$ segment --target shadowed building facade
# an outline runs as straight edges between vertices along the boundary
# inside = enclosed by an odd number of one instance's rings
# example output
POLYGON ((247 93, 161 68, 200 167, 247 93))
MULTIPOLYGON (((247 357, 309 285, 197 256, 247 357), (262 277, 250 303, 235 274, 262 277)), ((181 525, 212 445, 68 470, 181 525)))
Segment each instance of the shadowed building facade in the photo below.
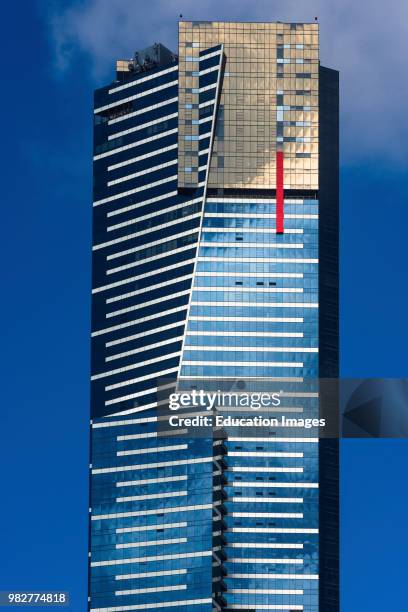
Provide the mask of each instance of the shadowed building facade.
POLYGON ((116 81, 95 91, 92 344, 91 455, 89 610, 109 612, 179 608, 196 612, 273 610, 315 612, 338 612, 338 443, 332 440, 259 436, 255 439, 230 433, 224 441, 159 435, 157 379, 195 380, 268 379, 294 381, 338 377, 338 72, 320 66, 317 23, 180 22, 178 55, 158 44, 117 63, 116 81))

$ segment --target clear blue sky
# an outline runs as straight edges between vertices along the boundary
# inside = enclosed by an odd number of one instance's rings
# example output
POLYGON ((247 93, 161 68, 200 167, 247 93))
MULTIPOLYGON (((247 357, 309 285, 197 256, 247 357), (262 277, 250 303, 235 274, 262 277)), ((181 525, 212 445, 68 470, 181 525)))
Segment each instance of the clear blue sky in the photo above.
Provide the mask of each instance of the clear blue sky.
MULTIPOLYGON (((349 0, 331 2, 332 12, 313 1, 308 15, 296 11, 296 2, 288 0, 288 13, 279 13, 279 2, 225 2, 222 13, 214 0, 208 0, 192 15, 187 0, 178 3, 154 1, 145 4, 146 24, 133 16, 138 3, 121 0, 94 0, 78 3, 44 1, 2 6, 3 30, 2 199, 2 299, 0 303, 2 330, 1 440, 0 589, 63 589, 71 592, 73 612, 86 611, 87 552, 89 373, 92 89, 111 78, 116 55, 127 55, 160 37, 165 44, 174 45, 176 22, 179 11, 192 18, 300 19, 322 16, 322 55, 327 64, 341 69, 342 88, 341 241, 341 322, 342 370, 343 376, 406 376, 406 347, 408 343, 406 263, 406 229, 408 221, 407 138, 403 90, 396 87, 396 80, 407 77, 403 60, 408 56, 398 24, 406 18, 405 4, 396 1, 389 28, 376 0, 362 2, 357 10, 349 0)), ((406 606, 406 551, 408 547, 406 466, 408 461, 408 441, 344 441, 342 451, 342 611, 349 612, 396 610, 406 606)))

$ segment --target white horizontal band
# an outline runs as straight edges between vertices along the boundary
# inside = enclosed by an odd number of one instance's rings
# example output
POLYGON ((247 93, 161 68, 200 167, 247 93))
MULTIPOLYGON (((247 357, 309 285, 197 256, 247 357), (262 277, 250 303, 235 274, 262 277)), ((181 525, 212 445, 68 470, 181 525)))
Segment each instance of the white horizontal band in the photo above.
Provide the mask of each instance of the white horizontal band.
MULTIPOLYGON (((135 383, 144 381, 149 380, 153 381, 160 377, 166 376, 172 374, 177 371, 174 366, 165 370, 161 370, 157 372, 154 372, 128 380, 105 387, 105 390, 110 390, 130 385, 135 383)), ((115 398, 115 399, 105 402, 105 406, 119 402, 119 398, 115 398)), ((139 395, 133 394, 133 397, 138 397, 139 395)), ((124 399, 120 397, 121 401, 124 399)), ((146 409, 145 407, 141 409, 146 409)), ((155 359, 155 363, 157 362, 155 359)))
POLYGON ((104 421, 95 423, 91 421, 92 428, 102 428, 120 426, 128 425, 132 425, 144 423, 150 423, 157 422, 157 416, 153 417, 148 417, 133 419, 122 420, 110 421, 104 421))
MULTIPOLYGON (((107 212, 107 216, 108 218, 131 211, 144 206, 148 204, 153 203, 172 198, 177 195, 178 192, 173 190, 173 191, 166 192, 158 196, 134 203, 124 207, 107 212)), ((107 229, 109 230, 109 226, 107 229)))
POLYGON ((151 105, 142 107, 142 108, 135 111, 130 112, 115 118, 108 120, 108 125, 113 125, 127 120, 136 116, 143 115, 153 110, 167 106, 174 103, 178 103, 178 96, 171 98, 169 98, 161 102, 151 105))
POLYGON ((163 341, 145 345, 141 347, 110 356, 105 358, 105 362, 110 362, 114 360, 133 355, 136 355, 152 349, 161 347, 179 341, 183 340, 184 336, 178 336, 167 339, 163 341))
MULTIPOLYGON (((203 241, 199 243, 201 247, 223 247, 246 248, 260 248, 281 249, 279 248, 288 249, 303 249, 305 245, 298 243, 276 243, 246 242, 245 241, 239 242, 220 242, 216 241, 212 242, 207 242, 203 241)), ((203 234, 207 230, 203 227, 203 234)), ((235 232, 238 230, 234 230, 235 232)))
MULTIPOLYGON (((248 233, 263 234, 276 234, 277 232, 276 228, 256 227, 213 227, 203 226, 203 233, 227 233, 244 234, 248 233)), ((296 228, 292 229, 285 229, 285 234, 303 234, 304 232, 302 228, 296 228)), ((283 243, 278 245, 283 248, 284 244, 283 243)), ((286 248, 290 248, 290 246, 286 244, 286 248)))
POLYGON ((134 188, 99 200, 93 202, 93 206, 99 206, 125 197, 143 191, 151 189, 159 185, 174 181, 178 178, 175 174, 171 176, 149 183, 134 188))
POLYGON ((304 591, 301 589, 289 589, 285 590, 279 589, 229 589, 228 593, 245 594, 262 594, 285 595, 303 595, 304 591))
POLYGON ((201 306, 235 306, 255 307, 282 308, 318 308, 319 304, 318 303, 300 302, 254 302, 244 301, 240 302, 220 301, 193 301, 191 304, 201 306))
POLYGON ((275 497, 262 497, 264 496, 256 497, 246 497, 234 496, 229 498, 229 501, 236 503, 294 503, 298 503, 302 504, 304 500, 301 498, 293 498, 285 497, 281 498, 275 497))
MULTIPOLYGON (((197 58, 200 62, 222 54, 222 49, 220 49, 203 55, 198 56, 198 58, 197 58)), ((208 103, 203 103, 206 104, 208 103)))
MULTIPOLYGON (((239 257, 239 260, 235 257, 206 257, 201 255, 197 258, 199 262, 239 262, 240 264, 245 263, 278 263, 301 264, 318 264, 320 259, 285 258, 273 258, 239 257)), ((234 244, 228 243, 227 246, 234 247, 243 243, 238 243, 234 244)), ((222 245, 215 243, 210 243, 209 246, 213 247, 222 245)))
POLYGON ((131 87, 137 86, 141 83, 155 79, 164 75, 171 72, 178 70, 178 65, 176 65, 161 71, 156 72, 146 76, 124 84, 114 87, 107 92, 110 94, 116 93, 118 92, 131 87))
POLYGON ((301 589, 289 589, 285 590, 281 589, 229 589, 229 593, 244 594, 260 594, 283 595, 303 595, 304 591, 301 589))
MULTIPOLYGON (((222 197, 208 197, 206 201, 216 203, 220 202, 224 203, 243 204, 253 204, 251 203, 260 204, 276 204, 276 198, 244 198, 222 197)), ((288 199, 284 202, 292 204, 304 204, 304 199, 288 199)))
POLYGON ((197 270, 196 272, 196 276, 201 277, 234 277, 245 278, 249 277, 251 278, 255 277, 264 278, 304 278, 304 273, 292 273, 266 272, 262 271, 258 272, 229 271, 217 272, 213 271, 209 272, 197 270))
POLYGON ((189 524, 186 522, 178 522, 176 523, 169 523, 146 525, 135 527, 118 528, 114 531, 117 533, 124 533, 143 532, 153 530, 163 529, 182 528, 186 527, 189 524))
POLYGON ((231 512, 230 516, 238 518, 272 518, 295 519, 303 519, 303 513, 293 513, 287 512, 289 513, 280 512, 282 513, 266 512, 231 512))
MULTIPOLYGON (((125 410, 119 410, 119 412, 113 413, 109 415, 110 417, 114 416, 131 414, 137 412, 145 411, 151 408, 158 408, 158 402, 153 402, 155 403, 148 404, 141 407, 136 407, 125 410)), ((105 406, 113 405, 125 401, 139 397, 139 393, 133 393, 127 395, 118 397, 111 400, 105 401, 105 406)), ((168 374, 172 374, 176 375, 177 370, 172 369, 167 371, 168 374)), ((166 374, 166 371, 163 373, 166 374)))
POLYGON ((176 322, 149 330, 135 334, 115 340, 106 343, 106 347, 116 346, 117 345, 140 338, 145 337, 165 331, 176 328, 185 324, 185 321, 176 321, 176 322))
MULTIPOLYGON (((185 231, 177 233, 171 236, 167 236, 161 239, 148 241, 143 244, 127 250, 113 253, 107 256, 107 261, 130 254, 142 251, 147 248, 159 245, 180 238, 187 236, 190 236, 193 230, 190 229, 185 231)), ((97 247, 100 248, 103 246, 109 246, 114 243, 121 242, 143 235, 153 233, 159 229, 163 229, 169 226, 180 224, 180 220, 176 220, 174 223, 164 224, 155 228, 149 228, 149 230, 134 233, 114 240, 97 247)), ((200 213, 191 214, 191 219, 200 217, 200 213)))
POLYGON ((175 575, 186 574, 188 570, 184 569, 175 569, 173 570, 155 571, 149 572, 145 572, 130 574, 123 574, 115 576, 115 580, 123 580, 145 578, 154 577, 175 575))
MULTIPOLYGON (((155 158, 159 156, 164 153, 174 150, 178 148, 178 144, 174 142, 174 144, 159 148, 154 150, 147 153, 141 154, 132 158, 113 164, 107 167, 107 172, 111 171, 131 165, 143 160, 148 159, 155 158)), ((112 211, 106 216, 113 216, 122 211, 112 211)))
POLYGON ((186 289, 186 290, 174 292, 164 297, 163 296, 131 306, 117 310, 108 312, 105 314, 106 318, 110 318, 115 317, 122 314, 136 311, 147 307, 152 305, 159 304, 163 304, 164 299, 166 301, 180 297, 190 294, 190 289, 186 289))
POLYGON ((217 87, 217 83, 215 83, 205 86, 199 88, 199 92, 201 93, 209 90, 214 89, 217 87))
POLYGON ((92 290, 92 294, 97 293, 120 286, 139 280, 153 276, 161 274, 168 271, 194 263, 195 259, 188 259, 176 263, 169 266, 164 266, 150 271, 145 273, 140 274, 118 281, 102 286, 96 288, 92 290))
POLYGON ((120 153, 133 148, 140 146, 149 142, 153 142, 161 139, 167 136, 178 133, 178 128, 174 128, 165 132, 160 133, 137 141, 105 152, 98 154, 93 157, 94 161, 116 154, 120 153))
POLYGON ((157 304, 163 304, 164 299, 167 300, 175 299, 189 294, 191 289, 186 289, 186 290, 175 292, 165 296, 165 299, 163 296, 131 306, 121 309, 113 311, 106 313, 106 318, 110 318, 115 317, 122 314, 133 312, 138 310, 143 309, 149 306, 157 304))
MULTIPOLYGON (((92 469, 92 474, 117 473, 115 472, 134 471, 152 469, 163 467, 186 465, 202 463, 210 463, 218 457, 209 457, 203 457, 161 462, 123 466, 119 466, 104 468, 98 468, 92 469)), ((259 468, 257 468, 258 472, 259 468)))
POLYGON ((295 543, 290 543, 252 542, 233 542, 226 545, 229 548, 239 548, 246 549, 244 548, 255 549, 269 548, 274 549, 303 549, 303 544, 295 543))
POLYGON ((127 518, 143 516, 163 514, 185 512, 200 510, 200 511, 213 508, 214 505, 208 504, 206 505, 184 506, 173 507, 171 508, 163 508, 148 510, 145 509, 140 511, 125 512, 121 512, 102 515, 97 515, 91 516, 91 520, 103 520, 123 518, 127 518))
POLYGON ((197 316, 189 315, 189 321, 195 321, 228 322, 260 322, 283 323, 303 323, 304 319, 300 317, 293 318, 281 317, 231 317, 227 316, 223 317, 197 316))
POLYGON ((140 557, 125 559, 116 559, 103 561, 99 561, 91 562, 91 567, 97 567, 117 565, 137 563, 143 563, 151 561, 160 561, 176 559, 192 558, 199 557, 212 556, 212 551, 198 551, 200 552, 182 553, 177 554, 177 553, 166 555, 160 555, 140 557))
POLYGON ((117 456, 125 456, 146 454, 163 452, 167 452, 179 450, 184 450, 188 448, 188 444, 181 444, 179 445, 168 446, 158 447, 150 447, 121 451, 117 451, 117 456))
POLYGON ((258 558, 260 557, 252 558, 242 558, 238 557, 229 559, 229 562, 239 564, 243 563, 247 563, 252 564, 252 563, 261 564, 296 564, 298 565, 303 564, 303 559, 289 559, 267 558, 258 558))
MULTIPOLYGON (((91 380, 97 380, 109 376, 126 372, 134 369, 159 362, 163 360, 162 355, 161 357, 148 360, 126 366, 121 367, 123 368, 117 368, 113 370, 106 371, 95 375, 91 377, 91 380)), ((173 353, 168 355, 167 358, 171 358, 176 357, 180 355, 180 351, 173 353)), ((118 387, 111 385, 107 390, 108 390, 118 387)), ((147 376, 150 378, 153 378, 154 374, 153 373, 147 376)), ((156 376, 160 376, 157 372, 156 376)))
POLYGON ((187 538, 177 538, 171 539, 159 539, 147 541, 142 541, 125 543, 121 544, 116 544, 116 549, 138 548, 143 547, 159 546, 176 544, 183 543, 187 543, 187 538))
POLYGON ((304 336, 303 332, 260 332, 244 331, 238 330, 233 332, 223 331, 192 331, 187 331, 187 336, 195 337, 196 336, 205 336, 230 337, 236 338, 247 337, 259 337, 264 338, 268 337, 285 338, 303 338, 304 336))
MULTIPOLYGON (((300 458, 304 457, 304 453, 300 452, 290 452, 290 453, 271 451, 229 451, 227 456, 240 457, 281 457, 296 458, 300 458)), ((258 471, 258 468, 254 468, 252 469, 258 471)))
POLYGON ((152 593, 161 592, 186 590, 188 585, 182 584, 184 585, 171 585, 160 587, 153 587, 141 589, 135 589, 119 590, 115 591, 115 596, 122 596, 138 594, 152 593))
POLYGON ((129 269, 155 261, 163 259, 166 263, 169 256, 172 255, 181 253, 196 248, 196 244, 192 243, 185 246, 169 251, 162 253, 149 257, 145 257, 141 258, 134 262, 124 265, 118 267, 113 269, 108 269, 106 273, 108 275, 116 273, 125 270, 129 269))
MULTIPOLYGON (((148 609, 153 609, 167 607, 175 607, 195 605, 204 604, 211 604, 213 600, 210 597, 205 599, 184 600, 180 601, 169 601, 164 604, 163 602, 155 603, 149 603, 148 609)), ((137 604, 135 605, 117 606, 113 607, 103 608, 91 608, 89 612, 126 612, 134 610, 141 610, 146 611, 146 604, 137 604)))
MULTIPOLYGON (((294 612, 303 611, 304 609, 302 605, 286 604, 278 604, 274 605, 264 604, 260 604, 256 603, 256 610, 278 610, 284 612, 294 612)), ((248 608, 248 604, 229 604, 229 609, 239 610, 243 610, 247 612, 248 608)))
MULTIPOLYGON (((234 218, 245 219, 247 218, 274 219, 276 218, 276 213, 231 213, 219 213, 205 212, 205 218, 234 218)), ((314 214, 293 214, 285 212, 285 219, 318 219, 320 215, 314 214)), ((255 201, 251 199, 241 201, 247 204, 251 204, 255 201)), ((206 199, 207 203, 208 202, 212 201, 211 197, 206 199)), ((236 232, 243 229, 241 228, 237 228, 236 232)), ((274 199, 270 202, 276 203, 274 199)), ((289 203, 288 202, 285 198, 285 203, 289 203)), ((287 231, 285 228, 285 234, 287 231)))
POLYGON ((161 283, 157 283, 153 285, 148 285, 147 287, 143 287, 134 291, 130 291, 127 293, 122 293, 113 297, 107 299, 105 304, 112 304, 121 300, 125 300, 129 298, 137 295, 141 295, 162 287, 170 287, 185 280, 192 278, 193 274, 185 274, 182 276, 178 276, 167 281, 162 281, 161 283))
POLYGON ((138 171, 132 173, 110 181, 108 181, 107 186, 110 187, 139 177, 171 166, 177 164, 177 159, 172 159, 174 160, 167 161, 145 169, 138 171))
POLYGON ((176 112, 166 116, 162 116, 153 120, 143 123, 122 131, 111 134, 108 137, 108 141, 113 140, 122 136, 130 134, 140 130, 163 122, 178 117, 178 112, 176 112))
POLYGON ((177 491, 173 492, 158 492, 154 494, 134 496, 120 497, 116 498, 116 503, 123 503, 135 501, 145 501, 155 499, 168 498, 179 497, 183 497, 187 496, 187 491, 177 491))
MULTIPOLYGON (((123 416, 130 414, 138 413, 146 411, 158 407, 158 402, 154 402, 149 404, 145 404, 142 406, 138 406, 124 410, 120 410, 116 412, 113 412, 107 415, 108 417, 123 416)), ((121 397, 114 400, 105 401, 104 404, 106 406, 120 402, 125 401, 128 397, 121 397)))
POLYGON ((257 294, 280 293, 293 293, 300 294, 304 293, 304 289, 301 287, 291 287, 287 288, 283 287, 255 287, 235 286, 203 285, 195 285, 195 291, 207 291, 213 293, 217 292, 230 293, 234 293, 238 296, 243 293, 257 294))
POLYGON ((185 366, 190 365, 197 366, 213 366, 226 367, 230 366, 241 367, 266 367, 285 368, 289 367, 294 368, 301 368, 305 365, 301 362, 266 362, 262 363, 258 362, 242 361, 204 361, 184 360, 183 358, 182 365, 185 366))
MULTIPOLYGON (((318 438, 304 437, 306 438, 292 437, 277 437, 273 436, 269 437, 235 437, 228 437, 228 441, 233 442, 257 442, 276 443, 318 443, 319 439, 318 438)), ((291 395, 287 394, 281 394, 287 397, 291 397, 291 395)))
POLYGON ((92 332, 92 337, 98 336, 103 334, 133 326, 141 323, 163 317, 172 314, 186 310, 188 306, 184 305, 186 306, 181 306, 171 309, 157 313, 131 321, 106 328, 92 332))
POLYGON ((256 473, 262 472, 263 473, 273 472, 290 473, 303 473, 304 469, 303 467, 277 467, 267 466, 259 467, 253 468, 255 467, 241 466, 230 466, 228 469, 229 471, 250 473, 254 473, 254 468, 256 471, 256 473))
POLYGON ((228 531, 239 533, 264 533, 295 534, 319 534, 319 529, 303 528, 278 528, 264 527, 260 528, 244 527, 231 527, 228 531))
MULTIPOLYGON (((96 114, 134 100, 151 94, 156 92, 178 84, 178 80, 174 80, 172 81, 155 87, 147 90, 144 90, 132 96, 118 100, 109 104, 97 108, 93 111, 96 114)), ((135 85, 138 81, 132 81, 135 85)))
POLYGON ((294 353, 318 353, 318 348, 300 347, 291 347, 253 346, 225 346, 215 345, 217 346, 209 345, 185 345, 185 350, 196 351, 208 351, 215 352, 219 351, 226 352, 258 352, 265 353, 263 352, 294 353))
POLYGON ((229 578, 237 578, 260 579, 266 579, 299 580, 318 580, 320 576, 312 574, 275 574, 269 573, 265 574, 235 573, 233 574, 229 574, 229 578))
POLYGON ((173 476, 158 478, 144 479, 140 480, 122 481, 116 483, 116 487, 139 486, 144 485, 164 483, 173 482, 178 482, 187 480, 187 475, 181 475, 179 476, 173 476))
MULTIPOLYGON (((113 231, 145 220, 150 219, 166 214, 170 212, 179 211, 186 207, 196 203, 202 202, 202 198, 195 198, 195 199, 184 201, 183 203, 170 206, 166 206, 165 208, 160 208, 153 212, 140 216, 131 219, 118 224, 107 227, 107 231, 113 231)), ((180 221, 184 220, 184 216, 179 218, 180 221)))
MULTIPOLYGON (((137 439, 155 438, 158 436, 157 432, 150 432, 146 433, 140 434, 125 435, 117 436, 116 440, 119 442, 120 441, 134 440, 137 439)), ((148 393, 145 390, 144 393, 148 393)))
MULTIPOLYGON (((246 488, 313 488, 315 489, 319 487, 318 483, 300 482, 275 482, 253 481, 234 481, 228 484, 231 486, 241 488, 241 487, 246 488)), ((256 471, 256 468, 253 469, 256 471)), ((260 500, 263 498, 259 498, 260 500)))
MULTIPOLYGON (((219 65, 216 65, 199 71, 200 75, 200 76, 205 75, 212 72, 220 70, 219 69, 219 65)), ((200 63, 202 61, 202 57, 200 57, 199 59, 200 63)))

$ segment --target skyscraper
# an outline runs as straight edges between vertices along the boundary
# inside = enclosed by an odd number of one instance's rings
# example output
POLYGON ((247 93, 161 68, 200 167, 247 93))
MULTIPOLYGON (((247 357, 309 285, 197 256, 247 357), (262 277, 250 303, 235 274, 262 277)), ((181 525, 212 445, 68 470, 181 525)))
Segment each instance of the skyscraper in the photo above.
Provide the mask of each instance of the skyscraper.
POLYGON ((338 376, 338 72, 319 65, 318 23, 179 22, 179 51, 176 56, 159 43, 117 63, 116 81, 95 93, 92 348, 90 555, 89 609, 101 612, 179 608, 196 612, 270 610, 338 611, 338 448, 335 440, 230 435, 222 440, 159 435, 158 380, 265 379, 297 381, 338 376))

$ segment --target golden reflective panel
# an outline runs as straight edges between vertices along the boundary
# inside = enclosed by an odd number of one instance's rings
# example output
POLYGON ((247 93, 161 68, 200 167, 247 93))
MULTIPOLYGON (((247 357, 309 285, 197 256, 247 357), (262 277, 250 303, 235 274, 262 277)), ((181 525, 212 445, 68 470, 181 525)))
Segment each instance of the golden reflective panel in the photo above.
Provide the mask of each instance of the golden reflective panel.
MULTIPOLYGON (((198 131, 189 122, 190 116, 184 112, 186 103, 199 104, 198 92, 186 93, 185 88, 198 88, 198 78, 186 74, 197 64, 185 59, 218 44, 223 44, 226 61, 220 104, 224 130, 215 135, 208 187, 241 188, 276 188, 276 148, 284 150, 284 188, 318 189, 318 85, 319 55, 318 24, 191 22, 181 21, 179 25, 180 86, 179 109, 180 135, 195 135, 198 131), (282 96, 278 113, 278 95, 282 96), (218 156, 222 158, 222 165, 218 160, 218 156)), ((192 182, 194 173, 184 173, 185 164, 184 149, 180 146, 179 165, 179 186, 192 182)))

